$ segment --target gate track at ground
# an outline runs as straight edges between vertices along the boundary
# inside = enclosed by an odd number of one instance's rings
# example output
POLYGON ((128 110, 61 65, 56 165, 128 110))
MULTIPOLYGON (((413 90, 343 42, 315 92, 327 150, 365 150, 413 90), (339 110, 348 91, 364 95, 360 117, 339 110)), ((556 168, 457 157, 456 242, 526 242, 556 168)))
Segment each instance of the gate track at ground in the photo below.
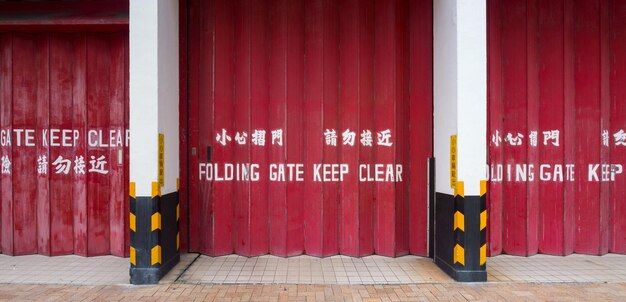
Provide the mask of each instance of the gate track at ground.
POLYGON ((194 257, 194 259, 184 268, 176 278, 174 282, 175 283, 179 283, 180 278, 184 275, 191 266, 196 262, 199 257, 200 259, 200 254, 196 254, 194 257))

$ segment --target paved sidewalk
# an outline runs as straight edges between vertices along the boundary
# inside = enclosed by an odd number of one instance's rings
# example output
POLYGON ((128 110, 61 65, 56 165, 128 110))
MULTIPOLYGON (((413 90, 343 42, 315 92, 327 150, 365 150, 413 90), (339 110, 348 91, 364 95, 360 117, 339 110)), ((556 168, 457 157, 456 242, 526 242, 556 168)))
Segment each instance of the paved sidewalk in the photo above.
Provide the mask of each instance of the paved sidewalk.
POLYGON ((354 258, 343 256, 320 258, 305 256, 286 258, 267 256, 249 258, 233 255, 218 257, 210 257, 184 253, 179 264, 156 286, 128 286, 128 259, 108 256, 87 258, 76 256, 49 257, 36 255, 15 257, 0 255, 0 300, 39 301, 204 301, 503 301, 626 301, 626 255, 585 256, 577 255, 562 257, 539 255, 530 257, 498 256, 488 259, 488 282, 469 284, 456 283, 436 267, 430 259, 412 256, 393 258, 377 256, 354 258))
POLYGON ((384 285, 211 285, 165 284, 154 286, 81 286, 59 285, 0 285, 0 300, 41 301, 196 301, 366 301, 370 302, 379 301, 531 301, 626 301, 626 284, 622 283, 599 284, 553 283, 544 284, 534 283, 494 283, 472 284, 445 283, 439 284, 384 285))
POLYGON ((561 256, 537 255, 526 257, 503 255, 488 258, 488 281, 491 282, 570 282, 593 282, 597 283, 610 282, 626 282, 626 255, 610 254, 602 256, 594 256, 574 254, 565 257, 561 256))
POLYGON ((129 280, 129 260, 123 258, 111 256, 89 257, 83 257, 75 255, 52 257, 40 255, 14 256, 0 255, 0 283, 27 284, 78 284, 99 285, 128 284, 129 280))
MULTIPOLYGON (((51 284, 74 285, 129 285, 129 259, 112 256, 84 257, 73 255, 51 257, 39 255, 15 256, 0 255, 0 284, 51 284)), ((165 283, 174 283, 184 271, 199 254, 182 254, 180 263, 175 266, 161 281, 165 283)))
POLYGON ((335 256, 323 258, 308 256, 300 256, 288 258, 283 258, 269 255, 249 258, 236 255, 213 257, 201 255, 196 259, 191 267, 179 278, 179 282, 185 283, 202 284, 211 283, 220 284, 224 283, 229 284, 235 283, 240 284, 274 284, 278 283, 297 284, 394 284, 455 282, 435 265, 432 259, 414 256, 408 256, 393 258, 378 256, 371 256, 359 258, 344 256, 335 256))
MULTIPOLYGON (((454 281, 436 266, 430 258, 407 256, 394 258, 375 256, 356 258, 345 256, 335 256, 323 258, 304 256, 284 258, 273 256, 263 256, 250 258, 234 255, 211 257, 200 255, 186 271, 178 278, 178 282, 196 284, 274 284, 278 283, 297 284, 400 284, 423 283, 449 283, 454 281)), ((626 282, 626 255, 608 254, 603 256, 571 255, 566 257, 543 255, 523 257, 504 255, 489 258, 487 264, 488 282, 626 282)))
MULTIPOLYGON (((355 258, 344 256, 336 256, 324 258, 305 256, 286 258, 271 256, 254 257, 250 258, 233 255, 218 257, 211 257, 195 254, 182 254, 180 263, 163 279, 161 283, 216 284, 274 284, 278 283, 297 284, 397 284, 424 283, 449 283, 454 281, 435 266, 431 259, 413 256, 393 258, 378 256, 355 258)), ((572 255, 565 257, 541 255, 522 257, 503 255, 488 258, 488 282, 626 282, 626 255, 609 254, 602 256, 572 255)), ((20 256, 15 257, 0 255, 0 283, 29 284, 127 285, 129 280, 128 272, 129 264, 128 259, 110 256, 87 258, 73 255, 56 257, 50 257, 38 255, 20 256)))

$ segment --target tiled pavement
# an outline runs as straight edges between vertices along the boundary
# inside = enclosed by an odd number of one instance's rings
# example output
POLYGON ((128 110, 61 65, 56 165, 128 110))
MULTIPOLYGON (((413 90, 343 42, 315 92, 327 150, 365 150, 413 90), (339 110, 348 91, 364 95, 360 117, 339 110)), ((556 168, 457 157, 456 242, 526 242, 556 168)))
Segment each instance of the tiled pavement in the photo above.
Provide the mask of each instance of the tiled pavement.
POLYGON ((444 282, 453 282, 450 278, 433 264, 431 259, 413 256, 408 256, 393 258, 374 256, 359 258, 344 256, 335 256, 323 258, 308 256, 302 256, 287 258, 272 256, 264 256, 248 258, 235 255, 219 257, 210 257, 202 255, 194 263, 179 279, 180 282, 197 284, 212 283, 265 283, 310 284, 398 284, 444 282))
POLYGON ((599 284, 595 283, 504 283, 464 284, 455 283, 394 285, 297 285, 293 284, 277 285, 198 285, 173 283, 154 286, 118 286, 34 285, 0 285, 0 300, 41 301, 280 301, 461 301, 622 301, 626 300, 626 284, 620 283, 599 284))
POLYGON ((87 284, 94 285, 127 284, 128 280, 129 260, 122 258, 109 256, 95 257, 84 257, 73 255, 55 257, 51 257, 39 255, 17 256, 13 257, 12 256, 0 255, 0 283, 27 284, 87 284))
MULTIPOLYGON (((199 256, 191 267, 178 278, 179 282, 196 284, 217 283, 265 283, 310 284, 396 284, 423 283, 448 283, 454 281, 433 264, 431 259, 413 256, 393 258, 374 256, 359 258, 340 256, 321 258, 306 256, 283 258, 272 256, 265 256, 249 258, 233 255, 218 257, 199 256)), ((488 258, 488 281, 493 282, 626 282, 626 255, 609 254, 602 256, 572 255, 566 257, 542 255, 537 255, 530 257, 521 257, 504 255, 488 258)))
POLYGON ((540 300, 563 301, 626 301, 626 255, 585 256, 577 255, 562 257, 539 255, 526 258, 502 255, 488 258, 488 283, 462 284, 456 283, 438 269, 430 259, 411 256, 392 258, 376 256, 357 258, 338 256, 323 258, 304 256, 285 258, 266 256, 250 258, 235 256, 212 257, 184 254, 179 264, 156 286, 128 286, 128 259, 113 257, 97 257, 87 258, 76 256, 48 257, 35 255, 13 257, 0 255, 0 300, 119 300, 134 301, 138 300, 227 301, 410 301, 431 300, 450 301, 484 300, 533 301, 540 300))
POLYGON ((609 254, 602 256, 592 256, 575 254, 565 257, 559 256, 537 255, 529 257, 523 257, 504 255, 488 258, 488 281, 511 282, 626 282, 626 255, 609 254))

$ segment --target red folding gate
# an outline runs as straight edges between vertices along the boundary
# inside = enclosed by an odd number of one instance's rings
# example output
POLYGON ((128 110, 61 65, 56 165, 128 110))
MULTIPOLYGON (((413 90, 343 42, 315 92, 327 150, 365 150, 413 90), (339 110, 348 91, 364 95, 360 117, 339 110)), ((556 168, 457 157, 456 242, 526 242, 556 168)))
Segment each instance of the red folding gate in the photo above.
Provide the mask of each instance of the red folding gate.
POLYGON ((187 201, 190 215, 189 243, 183 235, 182 246, 211 255, 235 253, 243 255, 272 254, 286 256, 305 253, 320 256, 340 254, 360 256, 374 253, 391 256, 409 254, 427 255, 427 160, 432 154, 432 3, 428 1, 398 1, 324 0, 302 1, 275 0, 201 1, 189 1, 189 66, 188 89, 189 103, 183 102, 181 111, 189 113, 182 126, 189 129, 189 137, 181 137, 187 153, 182 158, 183 165, 189 164, 189 179, 181 177, 181 204, 185 212, 187 201))
POLYGON ((626 177, 623 170, 626 158, 626 38, 626 1, 617 0, 539 1, 489 0, 489 136, 490 170, 489 205, 489 250, 492 255, 502 253, 525 255, 540 253, 563 255, 574 253, 601 254, 609 252, 626 253, 626 177))
POLYGON ((3 253, 14 255, 37 253, 48 255, 72 254, 91 255, 112 254, 122 256, 128 253, 128 160, 127 153, 128 103, 128 53, 127 32, 114 33, 0 33, 0 162, 2 169, 0 176, 1 188, 0 246, 3 253))

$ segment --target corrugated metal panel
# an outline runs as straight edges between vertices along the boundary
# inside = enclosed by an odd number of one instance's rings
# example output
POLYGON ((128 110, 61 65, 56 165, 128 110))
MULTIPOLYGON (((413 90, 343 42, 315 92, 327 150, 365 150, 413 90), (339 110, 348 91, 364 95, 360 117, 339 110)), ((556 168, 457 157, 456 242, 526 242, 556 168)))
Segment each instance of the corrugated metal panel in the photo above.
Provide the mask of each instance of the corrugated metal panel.
MULTIPOLYGON (((611 123, 609 133, 617 133, 626 127, 626 106, 623 105, 626 98, 626 57, 626 1, 613 1, 610 10, 610 21, 609 25, 612 30, 609 36, 609 47, 610 51, 609 62, 611 70, 610 73, 610 119, 611 123)), ((620 181, 612 182, 610 188, 610 192, 609 209, 610 207, 609 251, 619 253, 626 253, 626 211, 626 180, 622 179, 620 181)), ((623 145, 618 146, 611 143, 610 154, 611 162, 626 163, 626 153, 623 149, 623 145)))
MULTIPOLYGON (((342 254, 359 256, 375 253, 384 255, 427 254, 427 158, 432 156, 432 4, 427 1, 283 1, 218 0, 214 1, 190 1, 189 27, 189 169, 190 249, 212 255, 235 253, 246 255, 272 254, 286 256, 305 253, 320 256, 342 254), (199 178, 204 171, 198 168, 210 162, 218 165, 243 163, 258 164, 259 181, 210 181, 199 178), (402 164, 402 182, 371 182, 359 180, 359 164, 402 164), (350 170, 342 181, 315 181, 313 177, 315 164, 345 164, 350 170), (303 180, 270 181, 270 164, 292 165, 304 173, 303 180), (391 146, 377 145, 377 134, 389 129, 391 146), (251 142, 254 131, 265 131, 265 145, 251 142), (372 147, 360 143, 362 131, 369 131, 373 140, 372 147), (355 135, 353 144, 343 144, 344 133, 355 135), (235 141, 244 131, 247 136, 245 145, 235 141), (337 135, 333 144, 326 140, 325 133, 337 135)), ((335 166, 338 175, 344 166, 335 166)))
POLYGON ((593 0, 575 1, 517 1, 491 0, 489 4, 489 126, 490 151, 489 238, 491 255, 503 253, 522 255, 541 253, 563 255, 574 253, 601 254, 609 252, 623 252, 626 247, 621 232, 625 224, 623 208, 619 206, 625 179, 621 172, 624 162, 620 131, 626 127, 620 113, 625 102, 618 83, 625 68, 623 62, 625 54, 620 38, 624 27, 621 23, 626 16, 624 1, 593 0))
POLYGON ((2 228, 1 245, 3 253, 14 255, 36 253, 51 255, 71 254, 90 255, 114 254, 124 257, 128 240, 126 218, 128 211, 125 188, 128 183, 126 132, 128 124, 127 65, 127 32, 115 33, 81 33, 67 34, 45 33, 0 33, 1 125, 3 136, 0 151, 3 164, 2 177, 2 228), (119 150, 124 158, 118 162, 119 150), (7 132, 12 144, 7 143, 7 132))

